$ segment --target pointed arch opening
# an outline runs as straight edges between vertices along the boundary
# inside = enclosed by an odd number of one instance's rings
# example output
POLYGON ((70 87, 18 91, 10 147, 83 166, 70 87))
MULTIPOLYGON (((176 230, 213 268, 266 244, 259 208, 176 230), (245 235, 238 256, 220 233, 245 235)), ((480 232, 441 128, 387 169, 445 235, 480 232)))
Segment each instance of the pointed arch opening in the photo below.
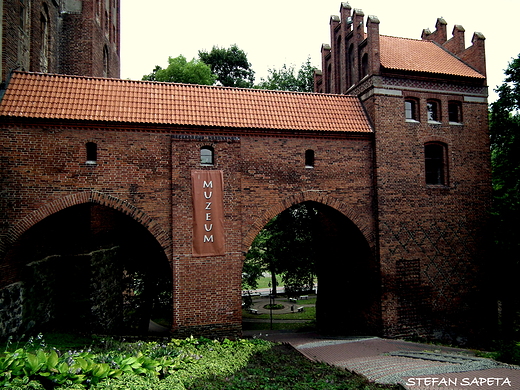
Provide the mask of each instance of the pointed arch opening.
POLYGON ((317 202, 307 201, 288 208, 269 221, 256 237, 247 254, 243 269, 244 303, 246 307, 243 313, 248 322, 244 322, 246 328, 254 325, 254 319, 268 314, 264 305, 274 303, 277 307, 284 306, 273 315, 284 314, 281 319, 302 318, 309 321, 305 326, 315 326, 318 331, 328 334, 354 335, 358 334, 377 334, 380 328, 380 297, 379 268, 368 243, 359 228, 343 214, 331 207, 317 202), (264 283, 263 290, 254 285, 254 280, 264 283))
POLYGON ((168 332, 171 327, 172 311, 172 273, 168 259, 162 247, 146 227, 121 211, 104 205, 89 202, 68 207, 46 217, 24 232, 13 245, 5 259, 8 265, 7 271, 12 274, 12 279, 23 283, 25 291, 22 330, 29 329, 34 331, 61 330, 84 333, 125 334, 146 334, 150 332, 168 332))

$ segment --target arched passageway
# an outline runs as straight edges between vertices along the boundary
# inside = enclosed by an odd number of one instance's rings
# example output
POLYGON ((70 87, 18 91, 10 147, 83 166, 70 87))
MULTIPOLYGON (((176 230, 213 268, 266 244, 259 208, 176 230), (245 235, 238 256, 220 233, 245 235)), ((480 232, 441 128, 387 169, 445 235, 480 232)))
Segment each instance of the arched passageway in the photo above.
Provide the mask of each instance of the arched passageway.
MULTIPOLYGON (((380 288, 380 276, 378 263, 365 237, 356 225, 342 213, 329 206, 316 202, 303 202, 284 211, 274 218, 259 235, 269 236, 270 241, 262 248, 255 248, 256 239, 248 254, 248 258, 257 250, 264 257, 266 248, 271 253, 265 257, 267 262, 288 263, 277 268, 279 272, 286 267, 297 273, 311 272, 317 280, 316 324, 319 331, 328 334, 357 335, 379 334, 381 325, 380 288), (273 248, 279 246, 285 246, 279 251, 273 248), (285 258, 272 259, 272 255, 285 258), (296 236, 305 236, 302 241, 296 236)), ((286 282, 292 277, 286 277, 286 282)))
POLYGON ((126 214, 112 208, 93 203, 86 203, 69 207, 47 217, 26 231, 13 246, 5 258, 16 281, 23 281, 24 297, 23 328, 107 333, 147 333, 151 319, 167 328, 170 328, 172 315, 172 273, 165 252, 147 229, 126 214))

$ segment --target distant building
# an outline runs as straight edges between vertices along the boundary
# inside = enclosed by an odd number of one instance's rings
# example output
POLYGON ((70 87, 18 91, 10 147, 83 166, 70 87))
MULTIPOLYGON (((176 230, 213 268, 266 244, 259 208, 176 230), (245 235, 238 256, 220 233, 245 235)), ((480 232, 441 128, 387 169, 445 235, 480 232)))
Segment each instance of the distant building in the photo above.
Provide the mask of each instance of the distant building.
POLYGON ((0 50, 1 56, 0 67, 1 81, 5 82, 10 72, 14 70, 116 78, 120 77, 120 0, 48 0, 44 1, 26 0, 1 0, 0 5, 0 14, 2 22, 0 29, 0 50))

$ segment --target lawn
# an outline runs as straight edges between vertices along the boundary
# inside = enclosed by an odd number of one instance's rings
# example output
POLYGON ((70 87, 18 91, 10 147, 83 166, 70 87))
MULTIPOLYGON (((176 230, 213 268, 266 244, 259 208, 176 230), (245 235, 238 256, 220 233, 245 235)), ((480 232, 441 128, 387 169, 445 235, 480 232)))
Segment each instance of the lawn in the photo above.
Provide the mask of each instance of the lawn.
POLYGON ((335 367, 312 362, 288 345, 273 343, 258 339, 228 341, 190 338, 185 340, 135 341, 119 341, 112 338, 78 337, 71 335, 54 335, 38 336, 25 341, 10 341, 0 347, 0 386, 7 389, 66 390, 70 389, 115 390, 141 390, 250 389, 282 390, 325 389, 357 389, 368 390, 398 388, 371 384, 361 377, 335 367))
MULTIPOLYGON (((270 288, 272 280, 270 276, 268 277, 263 276, 265 277, 260 277, 257 281, 258 284, 257 289, 259 289, 270 288)), ((281 285, 282 281, 281 276, 276 276, 278 287, 281 285)))

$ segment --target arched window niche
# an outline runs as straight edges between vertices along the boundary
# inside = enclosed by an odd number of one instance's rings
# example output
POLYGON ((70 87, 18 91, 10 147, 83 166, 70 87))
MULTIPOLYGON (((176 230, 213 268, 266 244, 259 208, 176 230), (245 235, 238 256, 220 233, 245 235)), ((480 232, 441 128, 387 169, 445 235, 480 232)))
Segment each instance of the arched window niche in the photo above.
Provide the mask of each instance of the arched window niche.
POLYGON ((213 147, 209 146, 204 146, 200 148, 200 164, 205 166, 214 165, 214 151, 213 147))
POLYGON ((93 142, 87 142, 86 145, 86 164, 89 165, 96 165, 98 156, 97 155, 97 144, 93 142))
POLYGON ((310 168, 308 169, 314 168, 315 162, 315 155, 314 150, 310 149, 309 149, 305 151, 305 168, 310 168))

